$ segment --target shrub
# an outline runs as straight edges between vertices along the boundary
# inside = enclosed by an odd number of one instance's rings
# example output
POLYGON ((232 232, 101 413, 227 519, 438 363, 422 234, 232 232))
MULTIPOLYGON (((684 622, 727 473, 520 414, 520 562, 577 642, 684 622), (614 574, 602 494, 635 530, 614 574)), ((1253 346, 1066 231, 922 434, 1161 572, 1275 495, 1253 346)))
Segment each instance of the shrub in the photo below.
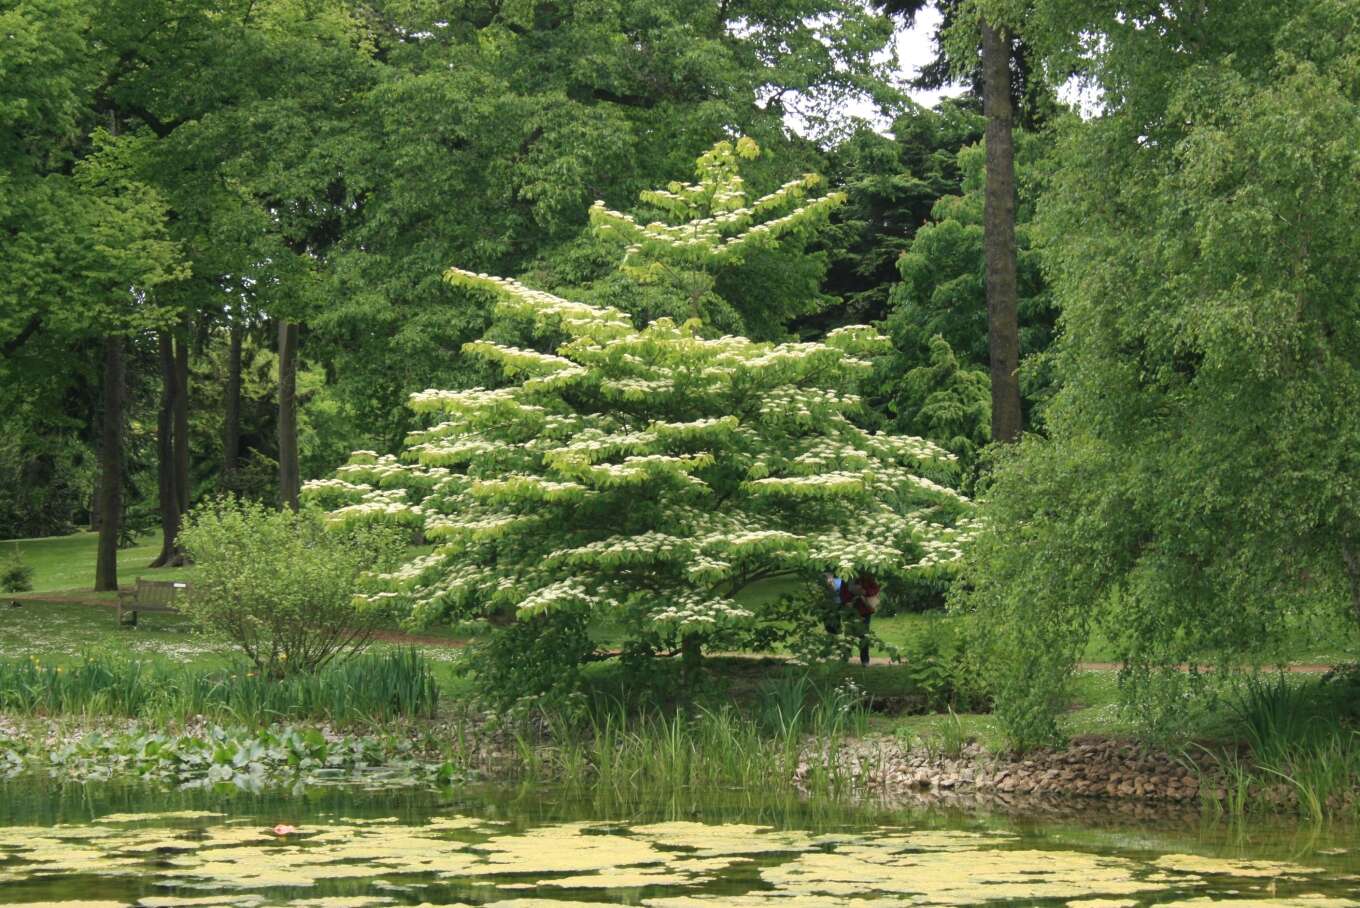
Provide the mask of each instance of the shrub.
POLYGON ((957 620, 935 620, 928 623, 926 631, 912 639, 902 650, 904 669, 915 688, 925 696, 927 708, 936 711, 986 712, 991 707, 991 697, 984 680, 982 668, 975 657, 966 628, 961 628, 957 620))
POLYGON ((386 617, 380 599, 360 600, 357 595, 361 578, 367 571, 389 569, 400 557, 404 541, 394 529, 373 525, 340 531, 328 530, 319 511, 273 511, 259 504, 222 497, 192 512, 179 538, 198 568, 183 610, 201 627, 233 641, 264 675, 275 678, 298 672, 313 672, 337 658, 345 658, 359 651, 369 641, 374 627, 386 617))
POLYGON ((23 561, 17 544, 10 554, 0 561, 0 592, 11 593, 30 591, 32 587, 33 567, 23 561))
POLYGON ((581 667, 596 648, 590 637, 585 613, 580 610, 545 614, 497 628, 472 645, 470 663, 476 666, 474 685, 480 700, 495 708, 507 708, 526 698, 545 705, 564 706, 582 687, 581 667))

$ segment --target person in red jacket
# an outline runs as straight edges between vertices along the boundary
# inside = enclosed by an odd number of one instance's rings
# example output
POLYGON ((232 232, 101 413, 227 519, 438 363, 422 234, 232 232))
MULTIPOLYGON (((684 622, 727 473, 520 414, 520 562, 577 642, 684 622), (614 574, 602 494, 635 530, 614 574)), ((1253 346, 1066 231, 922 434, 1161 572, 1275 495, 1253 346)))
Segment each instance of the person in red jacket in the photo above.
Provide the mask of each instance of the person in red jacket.
POLYGON ((869 662, 869 643, 868 639, 870 620, 876 609, 879 602, 880 588, 875 578, 869 573, 862 573, 853 580, 842 582, 840 589, 841 606, 854 610, 859 619, 857 630, 859 634, 859 652, 861 664, 867 666, 869 662))

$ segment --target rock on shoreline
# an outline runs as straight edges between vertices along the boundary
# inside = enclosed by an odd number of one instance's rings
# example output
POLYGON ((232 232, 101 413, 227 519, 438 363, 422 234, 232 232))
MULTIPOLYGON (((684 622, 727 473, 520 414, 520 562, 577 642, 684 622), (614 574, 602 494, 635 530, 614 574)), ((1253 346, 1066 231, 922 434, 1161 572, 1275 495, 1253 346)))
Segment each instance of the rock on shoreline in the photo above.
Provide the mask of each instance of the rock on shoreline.
MULTIPOLYGON (((798 771, 805 780, 818 760, 837 760, 841 770, 863 785, 877 787, 889 795, 909 792, 929 793, 944 801, 956 795, 1035 798, 1096 799, 1166 805, 1179 805, 1224 803, 1237 794, 1214 760, 1207 756, 1198 763, 1164 750, 1122 740, 1090 737, 1075 740, 1067 748, 1035 750, 1019 757, 992 754, 976 744, 968 744, 955 756, 905 746, 891 739, 857 741, 833 756, 822 751, 809 754, 798 771)), ((1285 782, 1263 784, 1260 773, 1244 792, 1248 805, 1272 808, 1295 808, 1300 801, 1296 788, 1285 782)), ((1353 791, 1329 808, 1351 803, 1357 795, 1353 791)))

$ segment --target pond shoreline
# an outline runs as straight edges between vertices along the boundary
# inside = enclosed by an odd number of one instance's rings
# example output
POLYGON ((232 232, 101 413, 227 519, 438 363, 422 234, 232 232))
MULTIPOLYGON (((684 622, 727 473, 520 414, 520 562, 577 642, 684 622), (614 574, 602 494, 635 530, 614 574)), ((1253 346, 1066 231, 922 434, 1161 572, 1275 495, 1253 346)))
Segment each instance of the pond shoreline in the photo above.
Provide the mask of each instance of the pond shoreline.
MULTIPOLYGON (((214 784, 260 787, 349 781, 401 785, 442 785, 523 779, 522 753, 512 732, 482 728, 469 738, 467 725, 431 720, 346 729, 318 722, 226 727, 202 720, 153 727, 131 720, 52 719, 0 716, 0 781, 35 774, 66 782, 105 781, 127 777, 175 787, 210 787, 214 784), (456 757, 449 750, 454 739, 462 746, 456 757)), ((1150 811, 1191 812, 1220 809, 1235 793, 1218 764, 1197 766, 1169 752, 1123 740, 1092 737, 1074 740, 1066 748, 1037 750, 1020 757, 991 753, 971 742, 953 753, 904 744, 892 738, 867 737, 843 740, 829 747, 810 741, 801 753, 792 783, 795 790, 809 794, 811 776, 833 764, 846 782, 839 794, 893 802, 1064 813, 1092 803, 1140 814, 1150 811)), ((1296 811, 1299 799, 1293 787, 1284 783, 1253 786, 1246 792, 1254 806, 1273 811, 1296 811)), ((533 745, 534 760, 553 755, 560 746, 546 739, 533 745)), ((1337 810, 1356 806, 1356 792, 1328 807, 1337 810)), ((536 780, 554 782, 550 773, 536 780)))

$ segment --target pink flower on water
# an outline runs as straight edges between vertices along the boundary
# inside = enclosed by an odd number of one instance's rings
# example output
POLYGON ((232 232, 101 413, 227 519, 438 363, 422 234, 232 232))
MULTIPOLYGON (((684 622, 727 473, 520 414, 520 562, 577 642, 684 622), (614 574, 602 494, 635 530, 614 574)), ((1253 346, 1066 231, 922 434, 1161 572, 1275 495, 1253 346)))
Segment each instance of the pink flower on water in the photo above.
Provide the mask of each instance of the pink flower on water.
POLYGON ((276 836, 283 837, 296 833, 298 831, 296 827, 286 824, 279 824, 274 827, 272 831, 276 836))

